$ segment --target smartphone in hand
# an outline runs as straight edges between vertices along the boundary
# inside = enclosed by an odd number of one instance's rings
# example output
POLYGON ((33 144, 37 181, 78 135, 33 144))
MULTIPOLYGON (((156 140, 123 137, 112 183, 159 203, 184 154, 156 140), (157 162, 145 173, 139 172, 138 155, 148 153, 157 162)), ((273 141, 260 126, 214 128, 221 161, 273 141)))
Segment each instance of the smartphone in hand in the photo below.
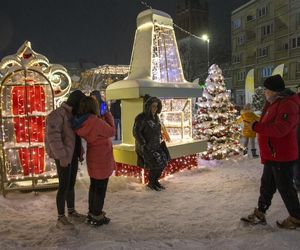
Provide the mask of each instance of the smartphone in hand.
POLYGON ((102 102, 100 106, 100 115, 103 116, 104 116, 107 111, 108 111, 108 107, 106 102, 102 102))

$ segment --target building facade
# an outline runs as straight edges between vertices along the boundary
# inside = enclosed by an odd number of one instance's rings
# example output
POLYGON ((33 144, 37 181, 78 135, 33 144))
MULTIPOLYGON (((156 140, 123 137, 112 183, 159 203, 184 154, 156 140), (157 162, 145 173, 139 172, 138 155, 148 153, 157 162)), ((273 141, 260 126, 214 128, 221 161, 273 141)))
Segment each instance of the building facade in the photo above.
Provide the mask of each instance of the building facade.
POLYGON ((232 12, 231 16, 232 30, 231 28, 232 64, 232 90, 234 94, 237 105, 243 105, 245 101, 245 81, 247 73, 254 68, 254 78, 255 88, 262 85, 263 81, 268 77, 272 75, 273 70, 280 64, 284 64, 283 75, 287 87, 293 88, 300 83, 300 0, 252 0, 232 12))

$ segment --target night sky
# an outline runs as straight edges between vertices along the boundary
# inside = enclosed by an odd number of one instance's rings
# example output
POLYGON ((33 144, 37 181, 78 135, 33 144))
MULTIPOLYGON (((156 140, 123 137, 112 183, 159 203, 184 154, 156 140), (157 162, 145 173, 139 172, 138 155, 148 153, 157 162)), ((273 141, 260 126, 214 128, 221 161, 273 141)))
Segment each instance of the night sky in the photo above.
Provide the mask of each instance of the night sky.
MULTIPOLYGON (((14 54, 25 40, 31 41, 32 47, 35 51, 44 55, 52 62, 78 62, 79 60, 89 62, 93 62, 99 65, 104 64, 129 64, 136 26, 136 17, 141 11, 147 9, 137 0, 25 0, 0 0, 0 59, 10 54, 14 54)), ((228 43, 230 40, 230 11, 249 1, 247 0, 209 0, 210 11, 211 45, 217 47, 223 47, 229 50, 228 43)), ((169 13, 175 21, 176 4, 176 0, 148 0, 147 2, 154 8, 169 13)))

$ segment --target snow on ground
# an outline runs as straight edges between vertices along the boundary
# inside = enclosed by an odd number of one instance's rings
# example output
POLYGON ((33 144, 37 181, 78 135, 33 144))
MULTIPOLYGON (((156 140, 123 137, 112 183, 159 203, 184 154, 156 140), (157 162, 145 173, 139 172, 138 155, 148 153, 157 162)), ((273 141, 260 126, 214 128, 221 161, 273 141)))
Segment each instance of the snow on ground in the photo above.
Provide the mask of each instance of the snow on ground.
MULTIPOLYGON (((268 226, 246 226, 240 221, 240 217, 251 212, 256 206, 262 169, 258 159, 251 159, 244 156, 233 160, 215 162, 210 162, 210 166, 204 166, 203 162, 199 162, 199 168, 174 174, 161 182, 167 187, 165 191, 157 192, 149 190, 139 183, 132 179, 123 177, 114 177, 110 179, 105 205, 105 210, 111 219, 111 223, 97 228, 92 227, 86 224, 76 224, 76 229, 69 231, 56 228, 56 210, 55 199, 56 191, 40 192, 37 196, 32 193, 9 193, 6 198, 0 197, 0 249, 141 249, 145 250, 152 249, 241 249, 245 250, 250 249, 300 249, 300 230, 284 230, 276 227, 276 220, 287 217, 287 212, 278 193, 274 197, 272 206, 267 215, 268 226)), ((84 175, 78 178, 76 189, 76 205, 78 212, 87 213, 87 197, 89 181, 84 170, 84 175)))

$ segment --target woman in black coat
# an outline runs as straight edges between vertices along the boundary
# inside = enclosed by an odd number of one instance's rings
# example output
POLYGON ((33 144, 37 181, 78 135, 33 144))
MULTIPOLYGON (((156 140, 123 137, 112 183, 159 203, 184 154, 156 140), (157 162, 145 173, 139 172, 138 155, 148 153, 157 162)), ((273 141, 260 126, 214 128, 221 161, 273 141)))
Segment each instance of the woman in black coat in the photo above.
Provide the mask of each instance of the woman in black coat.
POLYGON ((158 181, 160 177, 163 170, 168 162, 168 157, 166 153, 161 146, 161 126, 160 121, 158 115, 162 109, 162 104, 160 100, 156 97, 151 97, 146 95, 144 99, 144 112, 140 113, 135 119, 135 122, 133 128, 133 136, 135 137, 136 147, 136 151, 138 159, 137 165, 144 168, 149 169, 149 180, 148 187, 153 190, 159 191, 164 188, 158 181))

